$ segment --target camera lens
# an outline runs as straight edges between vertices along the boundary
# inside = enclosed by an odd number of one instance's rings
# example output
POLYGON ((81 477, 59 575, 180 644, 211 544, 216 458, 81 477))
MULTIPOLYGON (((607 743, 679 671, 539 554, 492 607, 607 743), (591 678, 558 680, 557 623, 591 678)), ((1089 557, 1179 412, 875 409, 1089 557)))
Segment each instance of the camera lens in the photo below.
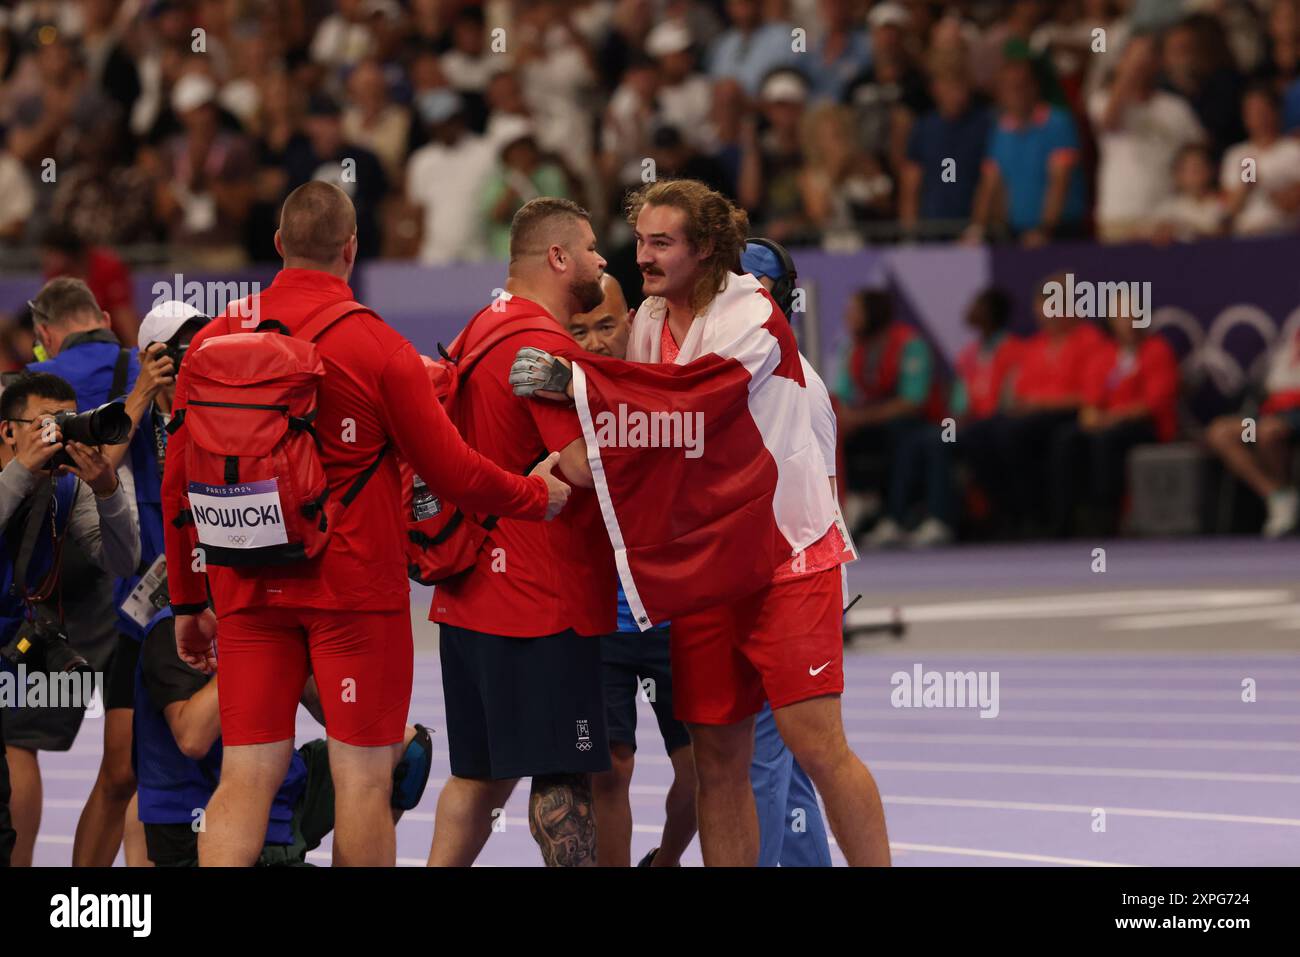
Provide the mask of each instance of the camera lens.
POLYGON ((61 413, 55 417, 65 442, 74 441, 89 445, 114 445, 126 442, 131 432, 131 422, 122 402, 108 402, 93 410, 77 414, 61 413))

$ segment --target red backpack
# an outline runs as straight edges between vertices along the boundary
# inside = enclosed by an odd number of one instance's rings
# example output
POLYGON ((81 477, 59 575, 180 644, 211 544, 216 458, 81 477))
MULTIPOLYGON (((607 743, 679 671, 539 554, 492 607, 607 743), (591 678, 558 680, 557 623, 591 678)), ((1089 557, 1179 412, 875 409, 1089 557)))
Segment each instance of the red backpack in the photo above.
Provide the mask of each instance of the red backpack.
POLYGON ((229 332, 205 338, 185 359, 189 399, 168 426, 169 433, 185 426, 188 437, 185 464, 188 484, 185 509, 173 521, 179 527, 193 523, 207 564, 231 567, 287 564, 316 558, 325 548, 337 514, 352 501, 381 463, 387 444, 338 501, 331 500, 313 422, 317 413, 317 395, 326 371, 313 341, 336 322, 351 314, 371 311, 352 300, 326 304, 310 314, 296 335, 276 319, 263 320, 252 332, 229 332))
MULTIPOLYGON (((446 581, 472 568, 487 536, 495 527, 500 517, 490 514, 480 521, 443 499, 416 474, 409 464, 398 457, 404 499, 402 504, 408 532, 406 547, 409 577, 420 584, 433 585, 446 581)), ((458 339, 463 344, 454 358, 439 345, 441 360, 422 356, 435 392, 452 422, 460 429, 458 395, 472 371, 491 349, 506 339, 527 332, 556 332, 554 325, 524 325, 508 324, 491 332, 468 353, 463 343, 468 342, 475 324, 490 307, 476 315, 458 339)))

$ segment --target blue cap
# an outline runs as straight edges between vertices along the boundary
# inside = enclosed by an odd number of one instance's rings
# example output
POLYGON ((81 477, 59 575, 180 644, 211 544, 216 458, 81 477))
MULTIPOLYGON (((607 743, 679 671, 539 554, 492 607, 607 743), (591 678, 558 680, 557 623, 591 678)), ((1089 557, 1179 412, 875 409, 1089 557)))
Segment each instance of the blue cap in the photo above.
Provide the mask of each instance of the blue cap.
POLYGON ((786 277, 786 273, 776 253, 770 248, 764 245, 752 242, 747 244, 741 258, 741 266, 744 271, 756 277, 766 277, 776 280, 786 277))

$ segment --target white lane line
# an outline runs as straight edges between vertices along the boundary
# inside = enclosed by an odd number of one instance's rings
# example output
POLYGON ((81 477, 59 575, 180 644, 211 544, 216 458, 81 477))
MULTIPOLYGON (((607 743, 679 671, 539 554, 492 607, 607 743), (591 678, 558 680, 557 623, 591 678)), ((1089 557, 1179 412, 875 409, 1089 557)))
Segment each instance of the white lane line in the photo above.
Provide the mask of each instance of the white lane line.
MULTIPOLYGON (((900 805, 934 807, 1091 814, 1100 806, 1109 815, 1177 820, 1190 820, 1210 822, 1300 827, 1300 818, 1245 815, 1214 812, 1200 812, 1159 809, 1116 807, 1103 803, 1091 805, 1074 805, 1054 803, 1029 802, 882 794, 881 799, 887 805, 900 805)), ((668 788, 661 785, 633 785, 629 788, 632 794, 660 798, 667 794, 668 788)))
POLYGON ((1300 819, 1210 812, 1199 812, 1120 807, 1114 807, 1104 803, 1092 806, 1045 803, 952 798, 938 798, 911 796, 882 795, 882 800, 888 804, 998 810, 1019 810, 1045 812, 1091 814, 1099 807, 1103 808, 1108 816, 1116 816, 1244 824, 1300 827, 1300 819))
POLYGON ((1062 747, 1091 747, 1153 749, 1300 752, 1300 743, 1276 741, 1239 741, 1219 739, 1176 739, 1154 738, 974 734, 968 735, 926 733, 855 732, 848 735, 849 741, 900 744, 927 744, 1062 747))
MULTIPOLYGON (((965 657, 956 658, 940 653, 917 655, 913 658, 879 659, 872 661, 856 661, 850 656, 845 658, 845 673, 855 678, 878 678, 886 680, 899 670, 909 673, 916 664, 922 664, 926 670, 963 672, 970 671, 995 671, 1020 679, 1066 679, 1102 682, 1167 680, 1177 682, 1202 680, 1220 680, 1234 669, 1258 669, 1262 664, 1257 661, 1229 659, 1214 667, 1180 667, 1176 665, 1116 666, 1105 668, 1082 669, 1073 663, 1056 668, 1018 667, 1016 661, 985 657, 973 660, 965 657)), ((1268 668, 1267 675, 1271 681, 1300 682, 1300 669, 1268 668)))
MULTIPOLYGON (((1004 708, 1007 698, 1033 698, 1091 700, 1131 699, 1173 701, 1216 701, 1241 705, 1240 686, 1226 683, 1224 690, 1174 690, 1158 688, 1145 689, 1141 688, 1119 689, 1115 688, 1021 687, 1014 684, 1000 691, 1004 708)), ((1267 696, 1270 701, 1300 701, 1300 691, 1270 691, 1267 696)), ((1260 672, 1260 676, 1266 678, 1266 672, 1260 672)))
POLYGON ((1136 867, 1137 865, 1024 853, 913 843, 890 842, 891 849, 942 854, 1023 861, 1036 863, 1091 867, 1136 867))
POLYGON ((1300 785, 1300 775, 1250 772, 1232 772, 1053 765, 871 760, 866 763, 873 770, 992 774, 1012 774, 1038 776, 1135 778, 1140 779, 1205 781, 1268 784, 1300 785))
MULTIPOLYGON (((1042 723, 1061 722, 1136 724, 1207 724, 1268 726, 1273 725, 1300 725, 1300 715, 1266 715, 1193 713, 1059 711, 1009 709, 1004 706, 997 719, 999 723, 1032 722, 1042 723)), ((945 718, 972 723, 982 720, 968 709, 883 709, 842 709, 842 716, 847 720, 878 720, 899 721, 924 718, 928 720, 945 718)))
POLYGON ((1288 619, 1300 616, 1300 604, 1278 604, 1264 607, 1248 607, 1194 611, 1184 611, 1162 614, 1134 615, 1107 619, 1101 626, 1106 630, 1147 630, 1177 628, 1252 621, 1264 621, 1274 619, 1288 619))
POLYGON ((918 604, 903 602, 884 607, 873 597, 873 607, 852 610, 847 617, 849 627, 892 621, 893 607, 898 607, 905 622, 912 623, 931 623, 978 620, 1110 616, 1126 612, 1186 611, 1191 608, 1209 609, 1282 603, 1294 598, 1289 589, 1221 590, 1187 589, 1183 590, 1134 590, 1104 591, 918 604))

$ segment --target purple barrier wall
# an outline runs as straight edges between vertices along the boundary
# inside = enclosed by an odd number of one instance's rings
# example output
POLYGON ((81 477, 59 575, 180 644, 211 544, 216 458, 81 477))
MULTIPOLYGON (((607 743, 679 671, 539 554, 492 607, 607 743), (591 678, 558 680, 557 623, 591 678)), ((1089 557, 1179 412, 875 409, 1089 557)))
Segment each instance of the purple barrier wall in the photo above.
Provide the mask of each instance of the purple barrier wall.
POLYGON ((1033 329, 1033 300, 1045 279, 1058 272, 1072 272, 1077 280, 1149 282, 1153 306, 1152 327, 1168 337, 1181 359, 1185 398, 1198 419, 1234 408, 1242 392, 1260 386, 1269 347, 1280 338, 1291 341, 1300 330, 1300 237, 1273 239, 1228 239, 1168 247, 1139 244, 1117 246, 1065 245, 1037 250, 994 248, 991 254, 992 278, 1017 300, 1016 325, 1021 332, 1033 329))
MULTIPOLYGON (((132 287, 136 311, 141 318, 155 302, 173 298, 189 301, 198 308, 219 310, 230 297, 238 298, 257 288, 254 284, 269 285, 277 269, 272 266, 260 266, 217 274, 203 271, 186 272, 178 275, 176 270, 149 269, 132 275, 132 287)), ((0 314, 12 314, 40 290, 44 280, 38 274, 0 276, 0 314)))
MULTIPOLYGON (((847 339, 842 316, 852 293, 863 286, 892 288, 900 316, 919 327, 947 365, 969 338, 962 316, 972 297, 991 282, 1001 285, 1016 300, 1015 327, 1024 333, 1033 329, 1032 302, 1044 279, 1057 272, 1073 272, 1078 280, 1150 282, 1154 308, 1153 327, 1170 338, 1182 359, 1186 392, 1200 417, 1225 409, 1261 377, 1268 347, 1279 338, 1300 333, 1300 237, 1262 240, 1220 240, 1169 247, 1066 244, 1033 251, 1012 247, 970 248, 955 246, 896 247, 845 254, 794 250, 808 311, 795 322, 806 352, 829 381, 838 371, 838 357, 847 339), (817 336, 807 335, 810 323, 816 326, 817 336)), ((505 264, 493 262, 434 269, 407 262, 376 262, 360 268, 352 281, 355 292, 424 353, 433 354, 437 342, 448 343, 475 312, 488 303, 505 283, 505 264)), ((264 266, 227 274, 195 273, 180 277, 182 298, 190 299, 188 283, 214 283, 202 295, 241 295, 251 283, 269 284, 275 269, 264 266)), ((178 281, 173 271, 152 270, 134 277, 137 309, 142 313, 157 299, 173 297, 178 281)), ((10 312, 40 288, 39 276, 0 277, 0 312, 10 312)))
MULTIPOLYGON (((372 263, 365 268, 357 291, 423 353, 433 354, 436 342, 449 343, 466 322, 493 298, 505 282, 505 264, 484 263, 434 269, 411 263, 372 263)), ((808 313, 796 323, 816 322, 820 331, 821 368, 826 369, 846 338, 842 318, 850 296, 858 287, 885 284, 884 255, 878 251, 865 251, 850 255, 831 254, 818 251, 795 251, 801 286, 808 288, 808 313)))

